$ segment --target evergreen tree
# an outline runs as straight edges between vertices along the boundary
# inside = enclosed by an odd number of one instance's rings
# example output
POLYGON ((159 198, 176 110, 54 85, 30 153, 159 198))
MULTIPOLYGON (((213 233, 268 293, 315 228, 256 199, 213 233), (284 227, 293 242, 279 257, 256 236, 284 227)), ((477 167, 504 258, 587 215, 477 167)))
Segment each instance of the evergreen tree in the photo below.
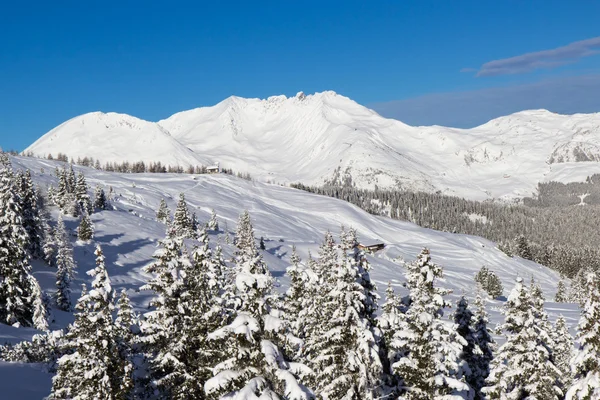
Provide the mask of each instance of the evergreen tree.
POLYGON ((80 206, 80 209, 87 214, 91 214, 93 212, 92 203, 88 193, 88 187, 83 173, 79 172, 78 174, 74 191, 76 199, 80 206))
POLYGON ((43 258, 43 253, 42 249, 44 237, 43 224, 39 197, 34 188, 30 171, 26 170, 26 172, 18 174, 18 181, 20 204, 22 212, 22 220, 23 226, 28 236, 28 251, 31 256, 35 258, 43 258))
POLYGON ((482 386, 478 380, 477 367, 478 357, 481 352, 478 345, 478 341, 473 328, 473 324, 475 321, 475 317, 473 313, 469 308, 468 301, 463 294, 459 300, 454 315, 454 321, 457 333, 464 339, 466 345, 463 345, 462 351, 459 357, 463 364, 462 366, 466 381, 471 387, 475 393, 479 392, 482 386))
POLYGON ((529 260, 533 260, 533 257, 527 240, 524 235, 520 235, 515 239, 516 245, 516 254, 520 257, 529 260))
POLYGON ((260 250, 266 250, 265 244, 264 242, 264 238, 261 236, 260 240, 259 245, 260 250))
MULTIPOLYGON (((20 208, 14 177, 9 159, 5 154, 0 157, 0 276, 4 279, 0 279, 0 321, 10 325, 23 325, 28 326, 37 325, 37 317, 40 312, 39 308, 44 306, 36 279, 30 275, 31 268, 27 251, 28 245, 28 236, 23 226, 22 212, 20 208), (33 320, 36 313, 36 321, 33 320)), ((42 321, 38 321, 43 325, 42 321)))
POLYGON ((210 219, 208 223, 208 229, 215 232, 219 231, 219 227, 217 217, 217 215, 214 209, 212 209, 210 219))
POLYGON ((93 225, 90 218, 88 214, 84 214, 81 219, 80 224, 78 228, 78 236, 79 240, 85 241, 89 241, 93 238, 94 232, 93 225))
MULTIPOLYGON (((374 289, 369 277, 369 267, 363 253, 352 257, 346 252, 352 248, 344 249, 342 245, 342 250, 333 260, 337 266, 334 279, 329 287, 322 304, 327 316, 327 320, 320 320, 322 326, 315 338, 310 336, 307 345, 313 347, 314 357, 311 363, 316 375, 318 394, 325 398, 354 398, 375 399, 379 394, 383 366, 380 359, 378 338, 379 332, 375 327, 374 311, 376 307, 374 289)), ((325 259, 326 264, 332 261, 325 259)))
POLYGON ((568 299, 566 287, 563 279, 561 278, 558 283, 557 286, 557 291, 555 297, 555 302, 560 303, 564 303, 568 301, 568 299))
MULTIPOLYGON (((236 260, 235 295, 236 299, 233 321, 208 335, 208 339, 219 346, 222 354, 212 369, 213 375, 204 385, 206 395, 210 398, 234 397, 247 398, 251 397, 270 398, 283 397, 296 400, 311 398, 313 394, 298 382, 297 376, 293 373, 278 344, 278 334, 284 322, 271 312, 272 286, 272 278, 256 247, 253 228, 247 211, 240 216, 236 238, 237 253, 236 260)), ((302 370, 299 364, 295 371, 302 370)))
POLYGON ((406 273, 410 289, 410 304, 389 346, 399 356, 399 360, 392 365, 393 372, 402 378, 403 397, 409 400, 416 399, 422 400, 448 396, 462 396, 468 398, 472 397, 472 391, 462 375, 459 357, 462 350, 467 344, 465 340, 441 320, 445 308, 450 306, 442 297, 447 294, 446 290, 435 287, 435 279, 442 276, 442 268, 431 262, 429 250, 424 249, 406 273))
POLYGON ((75 265, 74 265, 72 249, 68 238, 62 217, 60 214, 55 232, 54 244, 56 242, 56 253, 55 264, 57 268, 56 277, 56 283, 57 291, 55 295, 55 300, 58 307, 65 311, 71 311, 71 282, 73 277, 75 265))
POLYGON ((557 319, 552 333, 554 345, 553 349, 554 363, 561 373, 561 379, 564 389, 568 389, 571 384, 571 374, 570 361, 574 353, 574 346, 573 339, 568 329, 565 318, 561 315, 557 319))
POLYGON ((106 210, 108 207, 108 203, 104 189, 97 185, 95 188, 94 204, 94 208, 98 209, 99 210, 106 210))
POLYGON ((63 355, 58 362, 58 371, 53 380, 52 392, 48 399, 107 399, 124 400, 129 398, 133 387, 132 376, 133 367, 129 361, 123 358, 120 349, 118 330, 113 321, 112 314, 114 307, 114 297, 101 248, 97 246, 95 251, 96 257, 96 268, 88 272, 94 279, 90 292, 86 293, 85 288, 76 306, 77 312, 75 321, 67 334, 68 341, 73 350, 71 354, 63 355))
POLYGON ((157 216, 157 221, 167 224, 170 222, 170 212, 164 199, 161 199, 161 201, 157 213, 156 218, 157 216))
POLYGON ((577 340, 578 346, 577 351, 571 362, 571 366, 574 376, 572 384, 566 395, 566 400, 591 400, 600 398, 600 283, 600 278, 597 273, 589 273, 587 277, 587 283, 589 290, 588 298, 582 311, 578 327, 577 340))
POLYGON ((180 193, 180 198, 175 211, 173 221, 173 225, 176 235, 183 237, 193 237, 195 233, 191 231, 191 221, 184 193, 180 193))
POLYGON ((552 350, 548 344, 553 342, 544 328, 539 327, 543 321, 539 315, 540 311, 531 294, 523 284, 522 279, 518 278, 515 287, 511 293, 506 304, 505 315, 505 323, 498 329, 507 335, 506 342, 499 348, 497 356, 493 361, 491 371, 487 381, 489 385, 482 390, 489 399, 523 399, 527 398, 544 399, 560 399, 562 395, 561 385, 559 381, 560 372, 553 362, 552 350))
POLYGON ((473 335, 477 347, 474 356, 472 363, 470 365, 471 371, 469 377, 469 382, 474 390, 475 398, 477 400, 485 398, 481 390, 485 385, 485 381, 489 375, 490 371, 490 364, 493 359, 493 349, 495 344, 488 326, 488 316, 485 307, 485 303, 481 295, 481 289, 479 286, 475 301, 476 312, 473 318, 473 335))
POLYGON ((195 211, 192 215, 190 219, 190 231, 191 231, 193 235, 197 235, 197 232, 199 227, 199 223, 195 211))

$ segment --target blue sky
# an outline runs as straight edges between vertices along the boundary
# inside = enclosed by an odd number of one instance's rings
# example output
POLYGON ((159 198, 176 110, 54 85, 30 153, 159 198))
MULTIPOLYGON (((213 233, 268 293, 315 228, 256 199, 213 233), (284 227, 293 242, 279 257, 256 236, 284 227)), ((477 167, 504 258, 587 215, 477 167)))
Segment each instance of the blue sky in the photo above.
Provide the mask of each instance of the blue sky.
POLYGON ((21 150, 50 129, 69 118, 89 111, 116 111, 155 121, 182 110, 214 104, 231 95, 265 98, 271 95, 334 90, 382 113, 411 124, 442 124, 468 127, 523 108, 544 108, 563 113, 600 111, 600 28, 598 24, 600 1, 425 1, 289 1, 285 0, 253 2, 232 0, 225 2, 160 2, 156 1, 88 2, 3 2, 0 13, 0 146, 21 150))

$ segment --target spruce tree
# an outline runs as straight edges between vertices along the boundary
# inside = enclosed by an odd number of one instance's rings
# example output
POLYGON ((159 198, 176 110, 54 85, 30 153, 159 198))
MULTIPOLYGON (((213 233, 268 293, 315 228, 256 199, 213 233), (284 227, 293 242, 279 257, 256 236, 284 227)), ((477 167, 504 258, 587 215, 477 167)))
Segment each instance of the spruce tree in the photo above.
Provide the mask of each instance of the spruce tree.
POLYGON ((108 207, 108 202, 103 188, 98 185, 95 188, 94 204, 94 208, 98 209, 99 210, 106 210, 108 207))
MULTIPOLYGON (((363 254, 349 255, 350 246, 346 249, 342 248, 333 261, 336 265, 331 286, 327 285, 327 291, 322 303, 326 318, 319 321, 322 325, 316 336, 308 339, 307 346, 311 347, 314 355, 311 360, 311 365, 316 374, 317 392, 325 398, 358 398, 373 399, 379 396, 380 392, 383 367, 380 357, 379 340, 379 332, 376 328, 374 314, 376 307, 374 289, 369 277, 369 266, 363 254)), ((324 259, 328 265, 332 260, 324 259)))
POLYGON ((87 273, 93 277, 92 290, 86 293, 85 288, 76 306, 77 312, 75 321, 66 335, 73 352, 62 356, 59 360, 57 373, 53 380, 52 392, 48 399, 107 399, 124 400, 130 398, 133 386, 132 375, 133 367, 130 361, 123 358, 120 349, 118 330, 113 320, 112 313, 114 309, 114 295, 106 269, 101 247, 97 246, 95 251, 96 257, 96 267, 87 273))
POLYGON ((94 233, 93 225, 89 216, 90 215, 84 214, 81 219, 80 224, 78 228, 78 239, 83 241, 87 241, 92 240, 94 233))
MULTIPOLYGON (((232 397, 237 396, 246 397, 308 399, 312 397, 310 391, 300 384, 280 349, 278 339, 283 323, 271 309, 272 292, 272 278, 256 247, 253 228, 247 211, 240 216, 236 238, 237 251, 236 258, 235 296, 237 300, 232 321, 223 327, 209 334, 207 338, 220 347, 222 353, 212 370, 214 376, 204 384, 205 394, 210 398, 232 397)), ((301 365, 294 370, 301 370, 301 365)))
POLYGON ((410 304, 389 346, 392 351, 399 355, 399 360, 392 365, 393 372, 402 378, 401 388, 406 399, 428 399, 446 396, 462 396, 468 398, 472 396, 472 390, 465 381, 459 358, 461 351, 468 344, 457 332, 442 321, 443 310, 449 307, 448 302, 443 298, 448 292, 435 286, 435 279, 442 277, 443 269, 431 261, 429 250, 424 249, 406 273, 410 289, 410 304))
POLYGON ((42 249, 44 238, 43 223, 40 204, 38 195, 35 190, 31 177, 30 171, 26 169, 26 172, 18 174, 18 182, 20 205, 22 213, 23 226, 28 236, 28 251, 31 256, 35 258, 43 258, 43 253, 42 249))
POLYGON ((92 202, 89 196, 88 191, 88 187, 83 173, 79 172, 78 174, 74 191, 76 199, 80 206, 81 210, 87 214, 91 214, 93 211, 92 202))
POLYGON ((217 218, 217 215, 214 209, 212 209, 210 219, 208 223, 208 229, 215 232, 219 231, 219 226, 217 218))
POLYGON ((157 221, 167 224, 170 222, 170 212, 164 199, 161 199, 160 205, 156 215, 157 221))
MULTIPOLYGON (((28 236, 23 226, 23 219, 16 188, 15 180, 10 162, 6 155, 2 155, 0 161, 0 274, 3 278, 0 282, 0 321, 10 325, 16 325, 35 326, 34 315, 41 312, 35 309, 44 305, 41 297, 41 292, 35 278, 30 274, 31 268, 27 251, 29 245, 28 236)), ((43 325, 42 321, 38 321, 43 325)))
POLYGON ((557 291, 555 297, 555 302, 560 303, 564 303, 568 301, 568 299, 566 287, 563 279, 561 278, 558 283, 557 286, 557 291))
POLYGON ((73 277, 75 265, 74 265, 72 249, 68 238, 62 216, 59 216, 55 232, 54 243, 56 243, 56 251, 55 264, 57 268, 56 277, 56 284, 57 290, 55 294, 55 301, 59 309, 66 311, 71 311, 71 282, 73 277))
POLYGON ((487 313, 485 307, 485 301, 481 295, 481 288, 478 286, 475 302, 476 313, 473 317, 473 335, 477 347, 472 362, 470 366, 471 370, 469 377, 469 382, 474 390, 475 400, 479 400, 485 398, 481 391, 490 372, 490 364, 493 359, 493 351, 495 343, 491 335, 491 331, 488 327, 489 322, 487 313))
POLYGON ((552 341, 545 329, 540 327, 544 320, 540 316, 540 311, 530 292, 523 284, 522 279, 518 278, 515 287, 509 297, 505 307, 505 323, 498 329, 507 335, 505 343, 500 347, 496 356, 492 363, 490 375, 487 380, 488 386, 482 390, 489 399, 529 398, 544 399, 560 399, 563 395, 559 380, 560 372, 553 362, 552 350, 549 345, 552 341))
POLYGON ((573 338, 569 332, 565 319, 561 314, 557 319, 552 332, 554 346, 552 350, 553 351, 554 363, 561 373, 561 381, 563 385, 564 393, 571 386, 571 373, 570 362, 574 352, 574 347, 573 338))
POLYGON ((194 233, 191 230, 191 221, 184 193, 180 193, 180 197, 174 215, 173 222, 173 226, 175 230, 176 235, 183 237, 193 237, 194 233))
POLYGON ((600 282, 600 278, 597 273, 589 273, 587 276, 587 285, 589 289, 589 294, 582 311, 578 326, 577 339, 578 346, 576 353, 571 362, 571 368, 574 374, 573 382, 566 395, 566 400, 590 400, 600 398, 600 282))

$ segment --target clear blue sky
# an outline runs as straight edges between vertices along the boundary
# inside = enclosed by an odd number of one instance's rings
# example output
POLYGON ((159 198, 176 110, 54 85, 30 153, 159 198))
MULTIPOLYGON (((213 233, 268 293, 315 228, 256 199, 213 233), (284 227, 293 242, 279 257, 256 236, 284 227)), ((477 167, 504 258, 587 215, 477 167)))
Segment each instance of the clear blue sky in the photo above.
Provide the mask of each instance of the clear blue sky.
POLYGON ((600 46, 592 39, 600 37, 600 2, 596 1, 406 1, 227 1, 214 2, 113 1, 4 2, 0 9, 0 146, 21 150, 50 129, 69 118, 89 111, 116 111, 155 121, 182 110, 214 104, 231 95, 263 98, 271 95, 334 90, 383 113, 413 124, 438 124, 473 125, 515 106, 515 99, 529 99, 518 107, 555 109, 561 112, 600 111, 600 46))

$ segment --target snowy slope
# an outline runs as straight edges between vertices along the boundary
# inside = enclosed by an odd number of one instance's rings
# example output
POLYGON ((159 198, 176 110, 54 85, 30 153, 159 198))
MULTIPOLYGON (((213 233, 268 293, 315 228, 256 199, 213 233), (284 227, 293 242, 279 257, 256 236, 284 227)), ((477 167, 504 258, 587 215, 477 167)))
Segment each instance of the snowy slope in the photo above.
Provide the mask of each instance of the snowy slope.
POLYGON ((544 110, 526 111, 499 118, 472 129, 456 129, 437 126, 425 127, 412 127, 395 120, 385 118, 345 97, 329 91, 306 96, 302 92, 293 97, 275 96, 263 100, 231 97, 212 107, 204 107, 178 113, 157 123, 146 122, 125 115, 94 113, 75 118, 54 129, 26 150, 39 154, 62 152, 74 156, 92 155, 104 161, 121 160, 159 160, 170 164, 211 163, 218 161, 227 168, 250 173, 259 180, 283 183, 298 182, 317 184, 335 180, 339 182, 350 176, 357 187, 400 187, 417 190, 434 191, 476 199, 530 196, 539 181, 556 180, 580 180, 591 174, 600 172, 600 114, 557 115, 544 110))
MULTIPOLYGON (((388 246, 369 260, 373 265, 372 276, 382 296, 388 280, 401 292, 404 281, 402 259, 411 263, 424 245, 431 249, 433 261, 445 267, 445 280, 440 284, 454 291, 453 299, 462 294, 473 295, 474 288, 473 275, 484 265, 499 274, 508 295, 517 275, 529 280, 532 275, 540 283, 547 299, 553 298, 558 277, 556 273, 530 261, 508 257, 487 240, 477 237, 439 232, 419 227, 413 224, 371 215, 352 205, 342 201, 280 186, 248 181, 224 175, 150 174, 123 174, 103 172, 81 167, 74 168, 85 172, 89 186, 100 185, 114 189, 113 210, 92 214, 95 230, 94 243, 86 244, 73 240, 78 273, 74 285, 73 302, 79 296, 81 283, 91 284, 91 278, 84 273, 94 265, 93 247, 95 242, 102 245, 113 287, 117 290, 127 289, 135 307, 143 312, 152 293, 136 291, 147 279, 141 269, 150 262, 158 241, 164 236, 165 227, 154 219, 161 198, 165 198, 170 208, 174 210, 180 192, 184 192, 191 212, 196 212, 201 223, 207 221, 213 208, 218 214, 221 232, 210 237, 213 246, 220 240, 224 247, 226 259, 231 256, 231 248, 224 243, 226 232, 233 234, 239 214, 245 209, 249 210, 258 238, 264 236, 266 247, 264 257, 278 283, 278 290, 285 290, 288 280, 284 270, 288 267, 292 244, 296 246, 301 257, 306 260, 309 251, 315 256, 325 231, 329 230, 337 235, 341 224, 355 227, 362 242, 383 241, 388 246)), ((41 365, 0 364, 0 386, 17 394, 26 389, 34 390, 29 398, 40 398, 39 393, 50 393, 50 376, 40 371, 41 365), (34 380, 35 385, 13 378, 17 376, 34 380)), ((16 157, 12 159, 14 168, 27 168, 32 171, 34 181, 42 186, 56 183, 54 169, 61 162, 16 157)), ((578 317, 578 308, 572 304, 558 304, 550 302, 546 304, 552 320, 563 313, 572 327, 578 317)), ((0 340, 11 342, 30 338, 35 330, 9 327, 0 323, 0 340)), ((36 262, 34 266, 36 276, 45 290, 54 289, 54 270, 36 262)), ((502 301, 490 301, 488 305, 492 322, 499 322, 502 301)), ((51 325, 52 329, 64 327, 72 318, 71 314, 55 311, 57 322, 51 325)), ((67 228, 75 230, 77 219, 66 217, 67 228)))
POLYGON ((52 130, 40 138, 26 150, 43 157, 50 153, 56 156, 60 152, 74 158, 93 157, 103 162, 142 161, 146 162, 155 161, 174 166, 178 165, 185 167, 190 165, 211 164, 208 160, 196 154, 171 137, 169 133, 156 124, 124 114, 93 112, 70 119, 52 130))

